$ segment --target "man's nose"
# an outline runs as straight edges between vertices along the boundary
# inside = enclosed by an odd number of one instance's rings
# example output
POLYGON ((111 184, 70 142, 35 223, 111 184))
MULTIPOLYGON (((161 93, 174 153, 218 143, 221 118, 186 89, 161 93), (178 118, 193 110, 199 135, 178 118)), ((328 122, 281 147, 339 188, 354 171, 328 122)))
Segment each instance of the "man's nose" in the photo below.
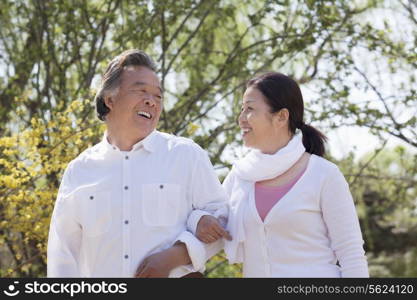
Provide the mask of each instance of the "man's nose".
POLYGON ((145 104, 150 106, 154 106, 156 105, 156 101, 155 97, 154 97, 148 93, 145 96, 145 104))

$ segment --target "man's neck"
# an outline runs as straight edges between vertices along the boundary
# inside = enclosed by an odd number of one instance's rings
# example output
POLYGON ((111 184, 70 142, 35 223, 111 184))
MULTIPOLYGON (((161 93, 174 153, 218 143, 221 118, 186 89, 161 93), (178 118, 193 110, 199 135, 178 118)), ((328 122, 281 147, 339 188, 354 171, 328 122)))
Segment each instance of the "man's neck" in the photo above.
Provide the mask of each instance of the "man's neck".
POLYGON ((108 142, 122 151, 131 151, 133 146, 134 145, 145 138, 147 136, 134 135, 136 136, 121 133, 119 130, 116 135, 115 130, 111 130, 109 127, 107 130, 107 138, 108 142))

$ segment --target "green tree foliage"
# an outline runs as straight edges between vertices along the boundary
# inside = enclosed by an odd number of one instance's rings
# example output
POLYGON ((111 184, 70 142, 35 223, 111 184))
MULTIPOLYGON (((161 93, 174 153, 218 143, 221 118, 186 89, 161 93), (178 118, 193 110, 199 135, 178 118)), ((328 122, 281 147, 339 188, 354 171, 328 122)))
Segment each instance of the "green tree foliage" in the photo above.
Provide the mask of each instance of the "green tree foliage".
MULTIPOLYGON (((49 220, 61 176, 66 164, 80 152, 100 139, 104 128, 95 117, 93 98, 98 79, 110 59, 124 50, 131 48, 143 49, 156 60, 165 93, 165 101, 159 130, 192 138, 208 151, 215 166, 226 170, 232 163, 240 144, 236 122, 245 81, 256 73, 265 70, 277 70, 293 76, 303 87, 314 91, 306 101, 307 122, 318 123, 323 130, 345 125, 368 127, 377 136, 393 135, 416 147, 415 110, 417 102, 415 95, 416 37, 416 2, 403 0, 394 5, 384 1, 261 1, 157 0, 151 1, 111 0, 73 1, 3 0, 0 4, 0 267, 0 276, 45 276, 45 252, 49 220), (406 37, 395 35, 399 25, 389 22, 375 23, 375 14, 382 19, 401 16, 406 37), (384 81, 400 71, 403 76, 400 82, 388 82, 397 89, 388 89, 384 81), (369 99, 356 99, 357 90, 369 95, 369 99), (371 67, 362 62, 364 56, 371 67)), ((208 264, 208 276, 240 276, 239 266, 228 267, 220 254, 208 264)), ((372 253, 379 253, 377 238, 368 233, 372 253)), ((387 232, 368 221, 369 232, 387 232)), ((366 181, 364 177, 357 177, 358 186, 366 181)), ((369 214, 380 213, 367 207, 369 214)))
POLYGON ((356 164, 353 160, 353 156, 338 163, 350 183, 351 190, 357 206, 366 249, 370 264, 370 271, 373 276, 416 277, 417 273, 415 262, 417 258, 417 242, 415 238, 417 231, 417 155, 407 152, 404 147, 400 146, 393 149, 380 149, 361 158, 356 164))
POLYGON ((313 113, 314 117, 324 121, 329 128, 336 128, 342 125, 369 128, 370 132, 384 139, 388 136, 393 136, 407 143, 413 147, 417 147, 417 96, 416 92, 417 62, 417 5, 416 1, 383 1, 374 8, 355 18, 356 21, 341 28, 341 32, 348 32, 348 36, 337 39, 341 42, 331 41, 330 46, 333 50, 331 54, 335 60, 333 64, 324 66, 330 72, 317 76, 314 89, 320 96, 313 100, 311 105, 317 108, 313 113), (348 51, 340 51, 341 48, 348 51))

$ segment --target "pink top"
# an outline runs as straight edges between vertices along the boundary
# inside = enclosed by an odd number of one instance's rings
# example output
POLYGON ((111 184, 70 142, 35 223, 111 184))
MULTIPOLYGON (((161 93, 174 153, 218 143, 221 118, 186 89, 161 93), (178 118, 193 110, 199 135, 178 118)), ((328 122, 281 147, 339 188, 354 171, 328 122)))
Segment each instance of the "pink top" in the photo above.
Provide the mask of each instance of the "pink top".
POLYGON ((281 186, 264 186, 256 182, 255 185, 255 200, 257 211, 263 222, 269 212, 276 203, 285 196, 285 195, 295 184, 301 177, 305 173, 305 168, 298 176, 291 181, 281 186))

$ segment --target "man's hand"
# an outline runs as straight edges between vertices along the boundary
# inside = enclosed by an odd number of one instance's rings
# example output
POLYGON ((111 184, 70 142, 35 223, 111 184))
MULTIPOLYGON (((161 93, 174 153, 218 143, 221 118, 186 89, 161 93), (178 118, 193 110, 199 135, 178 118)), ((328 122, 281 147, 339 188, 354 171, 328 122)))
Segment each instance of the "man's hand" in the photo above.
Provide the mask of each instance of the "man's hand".
POLYGON ((170 272, 173 268, 172 255, 170 255, 169 249, 163 251, 155 253, 145 258, 139 266, 136 272, 135 277, 140 278, 167 278, 170 272))
POLYGON ((139 266, 136 272, 135 277, 140 278, 167 278, 171 270, 181 265, 186 265, 191 263, 185 244, 181 242, 176 242, 173 246, 167 249, 160 252, 155 253, 145 258, 139 266))
POLYGON ((228 240, 232 240, 232 238, 228 232, 221 226, 219 220, 213 216, 207 215, 203 215, 200 219, 197 225, 196 234, 197 238, 205 243, 210 243, 214 242, 223 237, 228 240))

